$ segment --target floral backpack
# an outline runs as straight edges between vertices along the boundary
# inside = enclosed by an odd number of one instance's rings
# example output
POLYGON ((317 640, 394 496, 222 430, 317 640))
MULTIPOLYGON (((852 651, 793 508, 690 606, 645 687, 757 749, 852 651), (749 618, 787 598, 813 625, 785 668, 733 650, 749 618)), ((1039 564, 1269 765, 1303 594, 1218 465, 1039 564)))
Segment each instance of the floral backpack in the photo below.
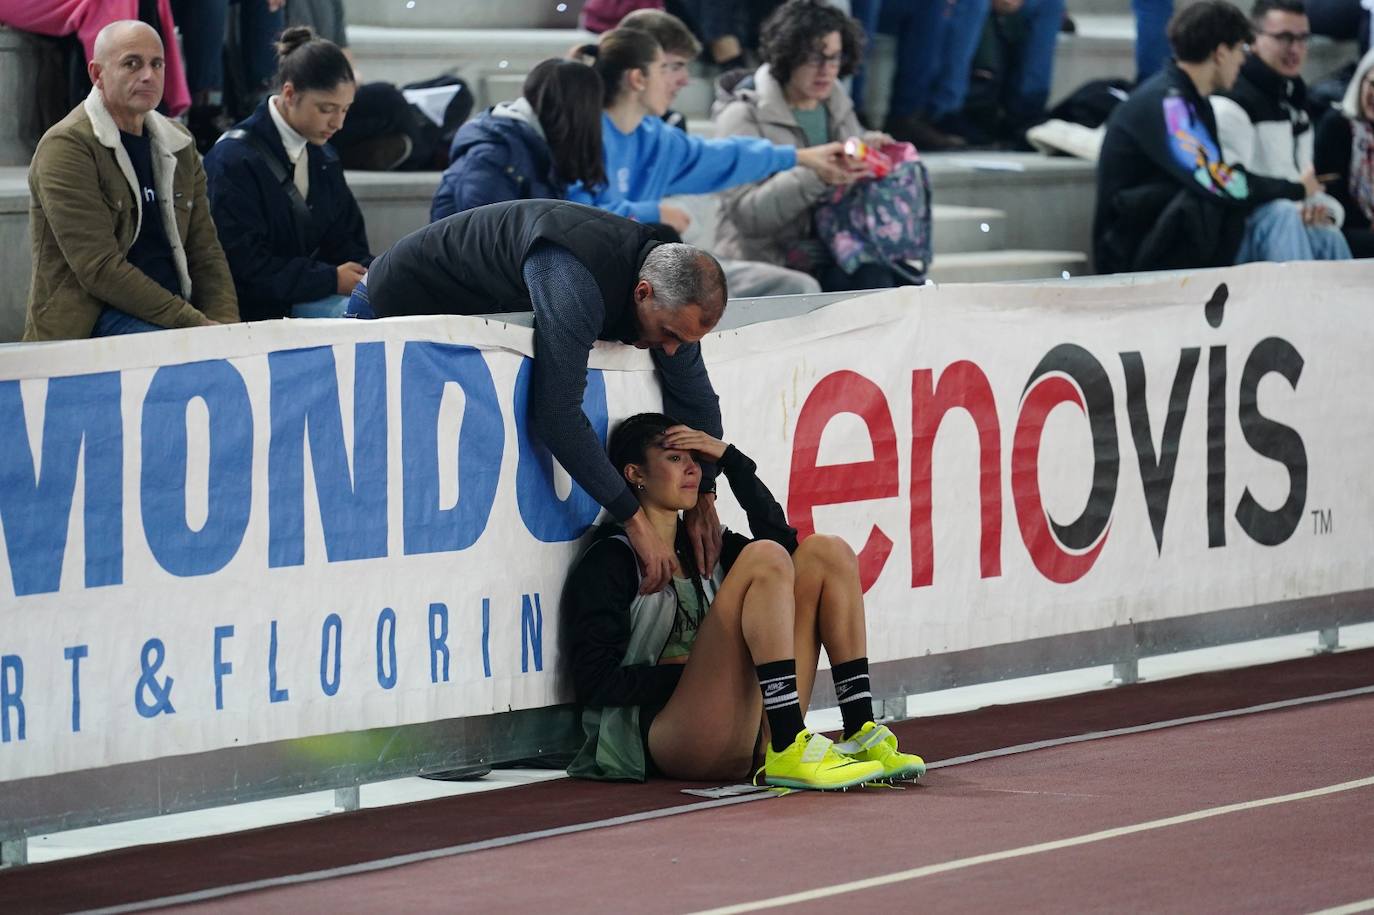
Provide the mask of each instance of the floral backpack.
POLYGON ((881 151, 894 165, 884 178, 861 181, 837 192, 818 206, 814 216, 816 233, 842 270, 851 274, 865 263, 883 264, 910 278, 923 276, 930 266, 932 258, 931 242, 932 220, 928 172, 911 143, 886 145, 881 151))

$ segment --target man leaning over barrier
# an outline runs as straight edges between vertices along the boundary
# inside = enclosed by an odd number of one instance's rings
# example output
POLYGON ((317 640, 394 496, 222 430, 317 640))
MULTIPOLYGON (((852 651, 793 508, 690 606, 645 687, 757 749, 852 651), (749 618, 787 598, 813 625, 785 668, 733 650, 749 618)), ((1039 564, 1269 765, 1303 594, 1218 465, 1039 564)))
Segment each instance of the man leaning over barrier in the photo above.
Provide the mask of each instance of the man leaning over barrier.
POLYGON ((70 339, 239 321, 234 286, 208 210, 205 173, 188 131, 154 111, 162 98, 164 81, 163 43, 155 30, 140 21, 116 21, 96 36, 89 73, 94 87, 84 102, 43 135, 29 169, 31 239, 33 246, 33 266, 24 340, 70 339))
MULTIPOLYGON (((530 393, 530 427, 574 479, 622 524, 644 569, 640 592, 653 593, 670 580, 675 552, 655 534, 629 485, 610 461, 582 409, 589 353, 596 340, 618 341, 649 349, 662 383, 665 409, 692 426, 718 437, 722 432, 719 404, 701 357, 699 341, 718 323, 728 298, 725 277, 714 257, 689 245, 659 243, 652 228, 592 207, 555 200, 518 200, 483 206, 441 219, 403 238, 377 259, 353 293, 348 313, 364 318, 422 314, 534 313, 534 353, 530 393)), ((721 532, 714 506, 714 465, 703 473, 703 497, 685 519, 701 573, 714 568, 720 554, 721 532)))

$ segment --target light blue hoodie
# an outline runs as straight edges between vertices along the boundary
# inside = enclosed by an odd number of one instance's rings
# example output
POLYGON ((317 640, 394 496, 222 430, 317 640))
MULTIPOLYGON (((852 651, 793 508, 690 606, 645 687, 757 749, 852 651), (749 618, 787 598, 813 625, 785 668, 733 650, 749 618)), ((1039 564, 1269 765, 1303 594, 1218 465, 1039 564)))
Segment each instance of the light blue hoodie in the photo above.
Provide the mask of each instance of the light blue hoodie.
POLYGON ((609 116, 603 113, 603 139, 607 184, 593 195, 581 183, 573 185, 566 196, 569 200, 594 206, 644 222, 660 222, 659 206, 661 198, 675 194, 710 193, 743 184, 755 182, 796 165, 796 147, 777 145, 762 139, 737 136, 708 140, 691 136, 655 117, 646 117, 632 133, 622 133, 609 116))

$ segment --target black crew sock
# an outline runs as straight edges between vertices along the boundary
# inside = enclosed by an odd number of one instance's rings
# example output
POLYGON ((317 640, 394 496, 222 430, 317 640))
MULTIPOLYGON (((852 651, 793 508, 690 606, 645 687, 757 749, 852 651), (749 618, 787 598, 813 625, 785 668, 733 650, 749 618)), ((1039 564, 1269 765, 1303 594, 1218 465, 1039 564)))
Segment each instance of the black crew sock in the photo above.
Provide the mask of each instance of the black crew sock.
POLYGON ((846 737, 854 735, 866 722, 873 720, 872 698, 867 657, 861 657, 832 666, 832 678, 843 721, 843 730, 846 737))
POLYGON ((775 752, 781 752, 793 743, 798 735, 805 727, 797 689, 795 659, 789 658, 757 665, 756 669, 762 693, 765 713, 769 724, 771 745, 775 752))

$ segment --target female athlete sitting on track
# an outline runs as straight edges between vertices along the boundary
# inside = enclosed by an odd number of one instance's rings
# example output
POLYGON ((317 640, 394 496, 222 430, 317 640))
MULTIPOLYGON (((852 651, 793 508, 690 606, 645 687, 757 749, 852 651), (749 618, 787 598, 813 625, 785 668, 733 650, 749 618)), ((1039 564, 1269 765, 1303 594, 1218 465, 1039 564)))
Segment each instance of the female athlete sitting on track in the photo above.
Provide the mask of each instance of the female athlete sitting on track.
POLYGON ((636 556, 619 525, 602 524, 569 576, 562 603, 565 644, 587 739, 568 771, 578 777, 640 781, 653 772, 685 780, 734 779, 746 775, 756 761, 762 711, 769 741, 762 773, 768 785, 835 790, 877 779, 918 778, 926 769, 920 757, 899 752, 892 732, 872 721, 863 601, 854 552, 839 538, 815 534, 800 545, 780 506, 756 474, 756 465, 736 448, 658 413, 625 419, 610 438, 609 457, 630 484, 658 534, 677 549, 673 582, 658 593, 640 594, 636 556), (717 462, 746 513, 754 539, 724 530, 721 560, 708 578, 689 571, 691 554, 678 514, 696 505, 701 472, 693 456, 717 462), (827 649, 848 739, 840 745, 805 729, 803 715, 813 686, 821 644, 827 649))

